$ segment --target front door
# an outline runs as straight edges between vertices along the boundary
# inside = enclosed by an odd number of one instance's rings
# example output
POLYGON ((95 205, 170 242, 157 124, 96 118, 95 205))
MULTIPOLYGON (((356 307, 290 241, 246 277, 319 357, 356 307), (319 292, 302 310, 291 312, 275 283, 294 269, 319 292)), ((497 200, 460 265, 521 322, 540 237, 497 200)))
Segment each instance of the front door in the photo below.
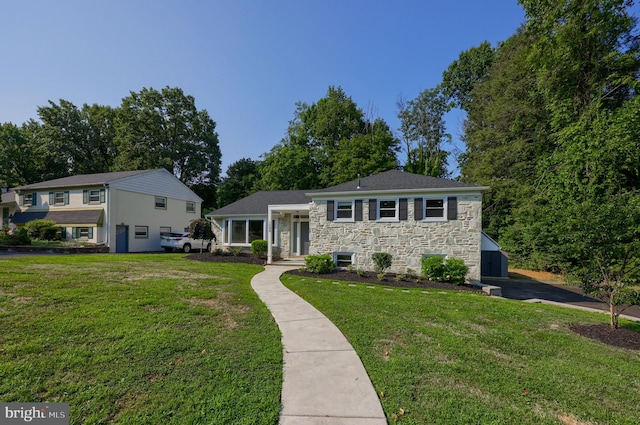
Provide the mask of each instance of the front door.
POLYGON ((309 246, 310 242, 309 233, 309 221, 296 220, 298 221, 294 221, 293 230, 292 254, 298 256, 305 255, 309 255, 309 246))
POLYGON ((116 225, 116 253, 124 253, 128 252, 128 232, 129 226, 123 225, 116 225))

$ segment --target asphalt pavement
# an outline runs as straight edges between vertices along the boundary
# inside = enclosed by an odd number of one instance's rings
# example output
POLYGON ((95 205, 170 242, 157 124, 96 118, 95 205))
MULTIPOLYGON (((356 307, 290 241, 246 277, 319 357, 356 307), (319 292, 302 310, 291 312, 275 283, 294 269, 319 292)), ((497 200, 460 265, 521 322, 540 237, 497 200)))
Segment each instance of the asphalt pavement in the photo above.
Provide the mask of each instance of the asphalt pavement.
MULTIPOLYGON (((531 280, 519 280, 503 278, 487 278, 483 277, 481 283, 498 286, 502 288, 502 297, 519 300, 524 300, 537 299, 576 306, 606 311, 608 312, 608 305, 598 300, 591 297, 585 296, 579 287, 574 285, 554 283, 531 280)), ((626 309, 622 314, 640 319, 640 309, 637 305, 626 309)))

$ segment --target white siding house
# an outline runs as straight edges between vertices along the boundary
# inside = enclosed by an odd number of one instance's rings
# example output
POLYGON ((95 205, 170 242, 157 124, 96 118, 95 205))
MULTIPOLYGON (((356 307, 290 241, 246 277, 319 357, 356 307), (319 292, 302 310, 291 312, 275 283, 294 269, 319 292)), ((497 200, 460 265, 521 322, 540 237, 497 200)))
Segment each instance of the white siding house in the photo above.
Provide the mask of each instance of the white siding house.
POLYGON ((63 230, 64 239, 81 241, 108 246, 110 252, 140 252, 160 250, 160 233, 185 230, 191 221, 200 217, 202 199, 165 169, 105 173, 74 176, 27 185, 15 189, 18 209, 10 219, 14 225, 21 226, 34 219, 47 219, 55 221, 63 230))

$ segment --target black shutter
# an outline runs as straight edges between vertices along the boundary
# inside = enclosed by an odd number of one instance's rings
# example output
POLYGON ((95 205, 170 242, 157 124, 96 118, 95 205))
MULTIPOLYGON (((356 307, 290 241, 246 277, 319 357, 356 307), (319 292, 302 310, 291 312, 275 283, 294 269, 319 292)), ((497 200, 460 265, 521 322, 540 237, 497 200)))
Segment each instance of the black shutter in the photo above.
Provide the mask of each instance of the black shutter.
POLYGON ((32 206, 36 206, 37 204, 37 192, 33 192, 32 195, 32 206))
POLYGON ((334 201, 332 200, 328 200, 327 203, 327 221, 334 221, 334 201))
POLYGON ((448 197, 447 208, 447 219, 450 220, 457 220, 457 197, 448 197))
POLYGON ((416 221, 419 221, 423 219, 423 210, 424 212, 423 203, 423 198, 414 198, 414 217, 416 221))
POLYGON ((100 190, 100 203, 105 203, 105 189, 103 188, 101 189, 100 190))
POLYGON ((399 201, 399 219, 402 220, 407 220, 408 218, 408 202, 407 198, 400 198, 399 201))
POLYGON ((49 205, 54 205, 55 201, 54 196, 54 192, 49 192, 49 205))
POLYGON ((377 220, 377 200, 375 199, 369 199, 369 221, 373 221, 377 220))
POLYGON ((355 221, 362 221, 363 219, 363 201, 361 200, 355 200, 355 221))

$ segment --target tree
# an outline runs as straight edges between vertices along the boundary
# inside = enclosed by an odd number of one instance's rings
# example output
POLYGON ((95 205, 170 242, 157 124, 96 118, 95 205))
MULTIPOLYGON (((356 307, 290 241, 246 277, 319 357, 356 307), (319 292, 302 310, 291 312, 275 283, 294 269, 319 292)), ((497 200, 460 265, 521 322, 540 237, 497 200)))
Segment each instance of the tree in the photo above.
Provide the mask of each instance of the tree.
POLYGON ((399 113, 398 117, 401 121, 400 129, 405 146, 407 160, 404 166, 405 171, 435 177, 448 177, 447 164, 447 157, 449 153, 443 149, 443 144, 451 142, 451 135, 446 132, 444 115, 449 109, 447 99, 439 88, 425 89, 417 98, 405 103, 401 98, 398 102, 399 113))
POLYGON ((363 175, 384 171, 397 167, 396 151, 398 142, 382 119, 368 117, 340 87, 329 87, 326 96, 313 104, 297 103, 294 119, 290 122, 286 137, 268 153, 264 154, 261 169, 262 177, 258 187, 267 190, 310 189, 330 186, 348 181, 363 175))
POLYGON ((551 116, 551 125, 558 131, 573 123, 582 116, 602 107, 612 110, 621 105, 633 92, 633 86, 637 82, 638 62, 638 37, 634 32, 637 21, 627 10, 633 5, 633 0, 561 0, 557 1, 519 0, 528 18, 526 25, 527 31, 536 39, 530 54, 531 63, 534 67, 540 90, 544 93, 551 116))
MULTIPOLYGON (((483 80, 474 85, 464 125, 463 139, 467 149, 459 158, 462 180, 488 186, 489 190, 483 197, 483 230, 496 239, 502 239, 502 235, 512 226, 512 209, 531 199, 538 177, 537 163, 555 148, 549 140, 549 119, 543 95, 538 91, 535 74, 531 72, 528 60, 533 40, 523 28, 500 45, 495 52, 491 66, 483 80)), ((520 245, 507 243, 508 250, 517 250, 520 245)))
MULTIPOLYGON (((203 218, 199 218, 191 221, 189 225, 189 231, 193 239, 202 239, 207 241, 216 240, 215 235, 211 227, 211 223, 203 218)), ((201 254, 203 249, 201 244, 200 252, 201 254)))
POLYGON ((118 149, 118 156, 113 167, 117 170, 148 169, 163 167, 172 173, 188 186, 203 183, 217 185, 219 181, 221 156, 215 122, 209 116, 207 110, 197 110, 194 97, 184 94, 180 88, 165 87, 160 91, 144 88, 139 93, 131 92, 129 96, 123 99, 122 104, 116 115, 116 145, 118 149))
POLYGON ((218 207, 223 207, 249 195, 255 191, 255 187, 260 178, 260 162, 247 158, 242 158, 228 166, 226 174, 217 189, 219 202, 218 207))
POLYGON ((31 152, 28 146, 28 142, 20 128, 11 123, 0 124, 0 185, 6 184, 8 187, 12 187, 26 184, 31 182, 33 168, 29 167, 30 162, 29 157, 31 152))
POLYGON ((609 304, 610 324, 611 328, 618 328, 618 317, 628 306, 640 304, 640 247, 640 197, 628 193, 612 195, 605 203, 600 199, 589 199, 571 206, 568 212, 570 220, 568 224, 573 239, 572 244, 576 245, 577 263, 572 273, 579 281, 584 292, 609 304))
POLYGON ((458 59, 451 63, 447 69, 443 73, 443 79, 441 85, 443 94, 451 101, 452 106, 457 107, 468 112, 473 99, 472 95, 474 87, 479 83, 485 80, 489 75, 489 70, 494 61, 495 51, 487 40, 478 46, 470 48, 459 55, 458 59))
POLYGON ((98 173, 110 171, 117 154, 114 142, 115 131, 114 126, 115 111, 110 107, 95 104, 90 106, 86 104, 80 110, 71 102, 60 99, 59 104, 49 101, 49 106, 38 107, 38 114, 42 122, 40 137, 42 144, 46 146, 48 150, 63 160, 67 167, 67 175, 98 173))

